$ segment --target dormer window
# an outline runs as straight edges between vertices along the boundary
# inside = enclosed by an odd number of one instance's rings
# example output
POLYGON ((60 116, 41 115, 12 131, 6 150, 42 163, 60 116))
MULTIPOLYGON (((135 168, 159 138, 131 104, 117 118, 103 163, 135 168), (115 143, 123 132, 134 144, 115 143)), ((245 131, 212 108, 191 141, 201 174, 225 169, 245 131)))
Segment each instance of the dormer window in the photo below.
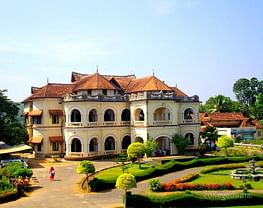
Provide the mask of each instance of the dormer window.
POLYGON ((107 94, 107 90, 106 89, 102 89, 102 94, 106 96, 107 94))

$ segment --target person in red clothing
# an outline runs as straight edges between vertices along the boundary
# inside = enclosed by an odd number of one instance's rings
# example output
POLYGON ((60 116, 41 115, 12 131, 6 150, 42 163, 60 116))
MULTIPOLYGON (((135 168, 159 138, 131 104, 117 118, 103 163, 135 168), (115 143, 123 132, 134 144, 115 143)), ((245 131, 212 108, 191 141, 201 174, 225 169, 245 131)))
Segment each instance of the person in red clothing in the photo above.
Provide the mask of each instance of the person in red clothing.
POLYGON ((50 181, 54 181, 55 174, 55 170, 51 165, 51 167, 49 171, 50 181))

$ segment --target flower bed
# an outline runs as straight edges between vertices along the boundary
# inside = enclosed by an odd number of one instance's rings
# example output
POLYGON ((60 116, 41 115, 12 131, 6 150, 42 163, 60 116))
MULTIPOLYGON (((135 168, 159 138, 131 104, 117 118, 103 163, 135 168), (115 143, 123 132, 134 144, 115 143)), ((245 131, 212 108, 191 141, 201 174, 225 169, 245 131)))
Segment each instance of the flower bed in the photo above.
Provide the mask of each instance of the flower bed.
POLYGON ((216 184, 218 183, 210 184, 199 184, 183 183, 179 183, 171 184, 173 183, 163 184, 161 186, 161 190, 164 191, 177 191, 194 190, 233 190, 235 189, 231 182, 227 182, 229 183, 221 184, 216 184))

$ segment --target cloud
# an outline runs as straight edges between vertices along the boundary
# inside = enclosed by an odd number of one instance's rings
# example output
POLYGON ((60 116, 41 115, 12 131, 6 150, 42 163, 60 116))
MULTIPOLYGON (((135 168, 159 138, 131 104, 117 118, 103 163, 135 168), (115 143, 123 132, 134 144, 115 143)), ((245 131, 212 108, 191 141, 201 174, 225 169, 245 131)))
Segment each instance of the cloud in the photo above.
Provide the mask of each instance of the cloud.
POLYGON ((33 57, 40 56, 53 59, 60 61, 67 62, 75 62, 87 59, 87 58, 97 56, 106 56, 111 54, 111 50, 109 48, 110 43, 106 40, 100 40, 100 41, 93 39, 78 39, 64 38, 66 39, 58 38, 57 39, 51 38, 43 38, 40 40, 24 41, 4 40, 0 40, 0 53, 10 53, 18 55, 35 56, 33 57))

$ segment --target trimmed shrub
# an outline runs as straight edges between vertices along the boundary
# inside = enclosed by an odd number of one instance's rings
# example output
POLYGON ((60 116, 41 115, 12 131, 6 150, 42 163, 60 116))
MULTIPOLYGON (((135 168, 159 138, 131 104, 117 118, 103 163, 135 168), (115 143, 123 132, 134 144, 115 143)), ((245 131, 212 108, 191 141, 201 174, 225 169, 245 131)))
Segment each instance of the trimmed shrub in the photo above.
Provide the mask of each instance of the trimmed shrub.
POLYGON ((152 179, 152 181, 151 179, 149 183, 150 185, 150 189, 153 191, 160 191, 161 190, 161 186, 160 181, 159 179, 152 179))
POLYGON ((263 198, 263 194, 250 193, 248 194, 239 193, 230 195, 218 195, 210 194, 206 195, 200 194, 194 194, 190 192, 186 192, 188 193, 172 194, 163 196, 149 195, 145 196, 141 195, 132 195, 127 196, 127 207, 133 208, 140 207, 154 208, 161 207, 215 207, 213 206, 220 207, 224 206, 243 205, 261 205, 263 198))

